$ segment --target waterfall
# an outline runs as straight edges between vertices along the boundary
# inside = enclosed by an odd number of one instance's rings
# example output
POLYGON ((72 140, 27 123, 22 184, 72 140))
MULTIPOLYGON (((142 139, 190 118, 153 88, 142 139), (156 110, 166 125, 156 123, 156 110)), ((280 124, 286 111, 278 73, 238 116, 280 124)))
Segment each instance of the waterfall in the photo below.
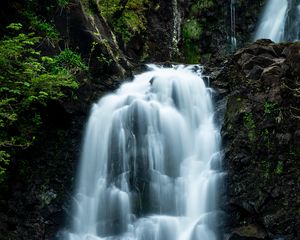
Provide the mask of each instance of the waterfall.
POLYGON ((289 6, 287 14, 286 24, 285 28, 284 39, 286 41, 292 41, 292 42, 300 40, 300 1, 298 0, 294 0, 289 2, 289 6))
POLYGON ((296 41, 300 38, 299 34, 300 22, 300 4, 298 0, 269 0, 263 13, 262 18, 258 26, 257 30, 255 34, 254 40, 265 38, 270 39, 275 42, 292 41, 296 41))
POLYGON ((172 49, 171 54, 173 54, 178 55, 179 53, 178 44, 180 40, 181 30, 181 20, 182 22, 180 8, 178 1, 179 0, 172 0, 173 18, 173 24, 172 43, 172 49))
POLYGON ((230 47, 231 52, 233 52, 235 51, 237 46, 236 33, 236 15, 235 0, 231 0, 230 3, 230 17, 231 15, 230 23, 231 27, 230 32, 230 47))
POLYGON ((73 220, 73 226, 64 239, 76 240, 213 240, 218 238, 217 225, 218 210, 217 206, 218 186, 223 174, 220 170, 221 161, 220 146, 220 130, 215 123, 215 112, 211 97, 212 90, 205 86, 200 68, 196 66, 175 66, 171 68, 166 68, 153 65, 149 65, 149 71, 136 76, 132 82, 125 83, 115 93, 106 96, 93 106, 86 129, 83 150, 79 168, 78 185, 74 201, 73 220))

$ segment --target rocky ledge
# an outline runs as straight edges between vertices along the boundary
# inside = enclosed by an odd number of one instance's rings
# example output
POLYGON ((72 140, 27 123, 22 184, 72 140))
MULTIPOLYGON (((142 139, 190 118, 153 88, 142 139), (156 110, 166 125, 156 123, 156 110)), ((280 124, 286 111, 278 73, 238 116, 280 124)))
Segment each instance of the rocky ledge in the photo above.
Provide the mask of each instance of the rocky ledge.
POLYGON ((227 174, 224 189, 225 194, 222 200, 222 205, 226 214, 225 239, 236 240, 274 239, 291 240, 300 238, 300 124, 300 43, 276 44, 267 40, 261 40, 238 51, 228 60, 222 62, 223 67, 212 71, 213 82, 215 86, 227 101, 222 131, 224 150, 224 168, 227 174))

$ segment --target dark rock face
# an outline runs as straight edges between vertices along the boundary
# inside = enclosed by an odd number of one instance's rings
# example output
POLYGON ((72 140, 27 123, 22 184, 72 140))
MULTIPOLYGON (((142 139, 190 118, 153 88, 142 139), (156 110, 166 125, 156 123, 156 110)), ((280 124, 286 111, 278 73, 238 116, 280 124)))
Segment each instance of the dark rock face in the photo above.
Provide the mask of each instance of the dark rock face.
POLYGON ((214 81, 215 86, 227 94, 227 107, 222 131, 225 155, 224 168, 227 173, 226 182, 226 191, 227 196, 222 203, 229 220, 224 232, 229 239, 299 239, 300 219, 300 181, 299 174, 300 164, 299 160, 300 154, 299 136, 300 128, 300 100, 299 95, 300 77, 300 44, 281 44, 277 45, 267 40, 262 40, 240 50, 222 67, 214 81))
MULTIPOLYGON (((205 63, 211 54, 217 54, 224 55, 230 53, 235 50, 231 43, 231 39, 235 34, 237 48, 243 47, 246 43, 251 42, 254 34, 257 23, 266 0, 249 1, 241 0, 214 0, 208 1, 192 0, 190 2, 189 9, 186 13, 184 20, 190 20, 194 19, 201 25, 201 31, 199 39, 192 41, 199 49, 199 54, 198 59, 205 63), (235 9, 230 9, 232 5, 235 9), (230 13, 235 13, 233 17, 230 13)), ((182 50, 184 50, 184 37, 181 43, 182 50)))

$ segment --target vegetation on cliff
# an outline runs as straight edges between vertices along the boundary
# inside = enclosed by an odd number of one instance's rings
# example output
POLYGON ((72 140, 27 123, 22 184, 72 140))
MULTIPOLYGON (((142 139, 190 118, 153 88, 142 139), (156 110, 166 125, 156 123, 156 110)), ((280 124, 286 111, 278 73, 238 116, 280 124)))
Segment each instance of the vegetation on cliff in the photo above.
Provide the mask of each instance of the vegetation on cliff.
POLYGON ((58 100, 67 97, 75 97, 73 90, 79 87, 75 76, 82 71, 86 70, 86 67, 79 55, 69 49, 65 49, 57 55, 53 56, 42 55, 40 51, 36 50, 37 46, 41 43, 41 38, 33 33, 23 33, 21 23, 13 23, 6 27, 14 32, 10 36, 6 36, 0 40, 0 83, 0 133, 0 183, 3 182, 6 176, 6 169, 9 164, 10 156, 19 149, 27 148, 35 141, 42 124, 42 118, 40 112, 40 108, 45 107, 49 101, 58 100))
POLYGON ((145 11, 147 10, 147 6, 150 2, 147 0, 111 0, 113 1, 100 0, 98 3, 100 13, 106 18, 113 28, 115 32, 121 36, 123 41, 126 43, 135 35, 140 33, 146 30, 146 24, 147 20, 145 16, 145 11))

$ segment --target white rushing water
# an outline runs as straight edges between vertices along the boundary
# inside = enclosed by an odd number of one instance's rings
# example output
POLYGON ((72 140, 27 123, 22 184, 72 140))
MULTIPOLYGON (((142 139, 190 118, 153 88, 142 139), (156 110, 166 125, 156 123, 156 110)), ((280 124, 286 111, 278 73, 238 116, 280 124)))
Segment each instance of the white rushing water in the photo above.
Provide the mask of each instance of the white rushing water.
POLYGON ((235 51, 237 46, 236 31, 236 13, 235 0, 231 0, 230 3, 230 17, 231 15, 230 24, 231 25, 230 32, 230 47, 231 52, 233 52, 235 51))
POLYGON ((213 240, 218 238, 217 225, 217 208, 218 184, 222 176, 220 169, 221 156, 220 151, 220 130, 214 123, 215 113, 211 98, 211 89, 207 88, 202 78, 200 70, 194 71, 195 66, 167 68, 151 65, 149 71, 136 76, 133 81, 123 84, 117 92, 104 97, 93 106, 86 130, 78 180, 78 186, 75 198, 73 217, 73 226, 70 232, 66 233, 66 239, 75 240, 213 240))
POLYGON ((269 0, 264 11, 263 16, 261 20, 255 35, 255 40, 264 38, 269 39, 270 39, 275 42, 279 42, 283 40, 284 36, 284 31, 287 14, 288 5, 288 1, 286 0, 269 0))
POLYGON ((266 38, 266 39, 270 39, 275 42, 292 41, 299 41, 300 35, 300 5, 299 1, 293 0, 268 0, 268 1, 263 13, 262 18, 259 24, 255 35, 254 40, 266 38))

